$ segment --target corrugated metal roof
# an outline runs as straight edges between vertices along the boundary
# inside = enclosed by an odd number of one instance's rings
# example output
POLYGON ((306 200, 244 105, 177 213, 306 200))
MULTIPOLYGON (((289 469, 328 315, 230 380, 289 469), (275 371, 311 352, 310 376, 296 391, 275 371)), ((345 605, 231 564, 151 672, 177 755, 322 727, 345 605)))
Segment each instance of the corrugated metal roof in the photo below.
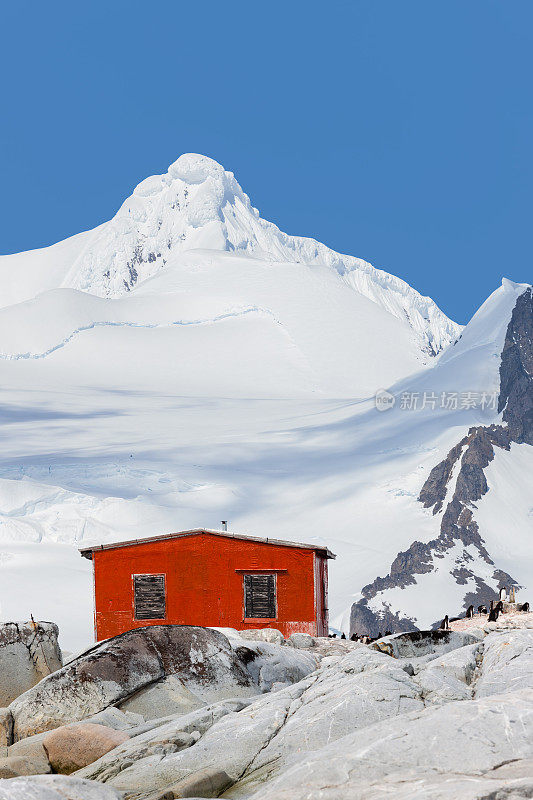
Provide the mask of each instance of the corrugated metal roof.
POLYGON ((337 557, 327 547, 320 545, 295 542, 271 538, 257 537, 233 533, 224 531, 199 528, 190 530, 144 538, 112 543, 97 545, 79 549, 80 554, 84 557, 92 561, 92 553, 101 550, 114 549, 170 539, 174 539, 201 534, 206 534, 248 541, 252 541, 282 546, 293 547, 303 549, 309 549, 325 553, 327 558, 334 559, 337 557))

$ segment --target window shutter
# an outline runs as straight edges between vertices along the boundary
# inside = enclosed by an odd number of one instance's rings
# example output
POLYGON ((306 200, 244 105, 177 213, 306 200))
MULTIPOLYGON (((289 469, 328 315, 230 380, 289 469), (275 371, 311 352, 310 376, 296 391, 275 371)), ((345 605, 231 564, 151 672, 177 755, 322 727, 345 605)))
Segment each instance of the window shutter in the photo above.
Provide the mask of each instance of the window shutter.
POLYGON ((155 575, 147 574, 145 575, 134 575, 134 611, 136 620, 165 619, 166 613, 165 582, 165 574, 155 575))
POLYGON ((269 575, 244 575, 244 582, 245 604, 245 618, 276 618, 276 584, 275 575, 269 575))

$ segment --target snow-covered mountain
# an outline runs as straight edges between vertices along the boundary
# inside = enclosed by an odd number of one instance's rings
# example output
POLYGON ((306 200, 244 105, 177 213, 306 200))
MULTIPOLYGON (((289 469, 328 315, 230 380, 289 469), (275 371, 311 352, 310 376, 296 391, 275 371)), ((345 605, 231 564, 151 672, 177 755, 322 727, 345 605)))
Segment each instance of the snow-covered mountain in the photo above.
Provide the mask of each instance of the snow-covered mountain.
MULTIPOLYGON (((429 474, 424 470, 414 493, 418 516, 425 517, 425 526, 413 526, 408 547, 398 552, 385 574, 362 588, 361 598, 352 606, 351 629, 374 635, 387 629, 410 630, 418 621, 425 625, 441 620, 446 612, 457 613, 471 605, 487 604, 501 587, 525 590, 533 588, 533 406, 533 287, 504 280, 502 288, 491 296, 467 326, 459 342, 445 352, 434 369, 397 388, 409 408, 415 396, 421 405, 416 427, 418 435, 449 436, 429 474), (463 423, 459 429, 450 424, 450 413, 463 423)), ((400 436, 405 418, 395 421, 392 413, 389 419, 395 426, 395 434, 400 436)))
POLYGON ((430 298, 422 296, 403 281, 357 258, 339 254, 317 241, 285 234, 273 224, 262 219, 232 174, 212 159, 197 154, 185 154, 170 166, 166 174, 149 177, 138 185, 110 222, 46 249, 0 258, 0 274, 10 274, 10 285, 7 295, 10 304, 33 297, 40 291, 60 287, 74 288, 102 297, 119 297, 140 283, 158 274, 178 254, 193 250, 204 249, 247 255, 266 263, 270 262, 326 266, 335 271, 345 283, 402 321, 406 320, 418 336, 422 349, 433 355, 439 352, 459 335, 460 327, 447 318, 430 298))
MULTIPOLYGON (((224 518, 239 532, 325 542, 339 555, 330 572, 331 617, 346 629, 358 623, 352 608, 364 606, 368 624, 380 624, 384 609, 414 625, 430 625, 446 611, 457 612, 478 579, 491 592, 498 584, 497 570, 524 586, 533 586, 533 568, 527 545, 531 521, 531 445, 513 441, 484 468, 489 490, 477 504, 476 519, 484 545, 453 542, 440 560, 442 514, 418 499, 433 470, 474 426, 506 425, 496 404, 479 399, 500 394, 500 366, 513 309, 528 287, 507 282, 496 291, 464 330, 403 281, 312 240, 288 236, 260 218, 230 172, 204 156, 184 155, 165 174, 143 181, 110 222, 45 249, 0 258, 0 378, 2 382, 2 448, 0 452, 0 619, 38 616, 59 621, 67 649, 84 645, 91 637, 92 603, 90 564, 78 556, 77 546, 201 526, 213 528, 224 518), (430 546, 423 569, 402 567, 400 584, 391 579, 391 565, 417 541, 430 546), (441 394, 477 392, 478 404, 439 407, 441 394), (394 408, 379 412, 373 396, 386 388, 397 398, 394 408), (502 543, 501 522, 512 513, 513 531, 502 543), (418 409, 406 407, 405 395, 417 394, 418 409), (483 560, 483 546, 494 563, 483 560)), ((451 502, 459 467, 454 460, 442 508, 451 502)))

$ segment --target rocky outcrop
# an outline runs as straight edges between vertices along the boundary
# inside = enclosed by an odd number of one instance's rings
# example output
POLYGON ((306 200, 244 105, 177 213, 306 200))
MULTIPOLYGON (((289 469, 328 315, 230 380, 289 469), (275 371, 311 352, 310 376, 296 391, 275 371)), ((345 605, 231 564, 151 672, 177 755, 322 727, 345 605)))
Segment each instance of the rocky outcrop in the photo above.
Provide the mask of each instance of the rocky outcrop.
POLYGON ((44 677, 62 667, 62 657, 58 642, 58 628, 53 622, 8 622, 0 624, 0 707, 8 706, 15 698, 36 684, 44 677))
POLYGON ((441 797, 445 774, 459 793, 475 778, 484 787, 525 787, 526 767, 533 759, 533 689, 529 688, 533 629, 491 632, 438 632, 390 637, 392 656, 360 644, 343 655, 325 656, 317 670, 294 685, 252 700, 224 701, 180 717, 150 723, 148 729, 131 730, 131 739, 76 774, 124 791, 127 800, 151 800, 175 796, 221 796, 260 799, 286 798, 291 800, 406 797, 402 786, 428 786, 428 797, 441 797), (488 687, 497 683, 502 690, 487 696, 488 687), (507 772, 498 772, 507 761, 515 766, 507 772))
MULTIPOLYGON (((507 690, 500 694, 465 700, 447 700, 442 697, 440 704, 426 704, 426 708, 389 719, 358 730, 316 751, 309 751, 280 776, 248 796, 256 800, 357 800, 422 797, 479 800, 500 797, 529 797, 533 795, 532 765, 533 761, 533 691, 525 687, 515 690, 507 682, 500 684, 507 690)), ((479 669, 481 676, 488 676, 493 668, 492 658, 502 651, 501 634, 491 634, 485 639, 483 660, 479 669)), ((516 652, 507 662, 514 674, 524 671, 526 665, 516 652)), ((421 686, 427 685, 431 673, 437 670, 432 660, 417 677, 421 686)), ((518 631, 505 634, 510 647, 518 631)), ((533 630, 522 633, 533 643, 533 630)), ((447 693, 449 684, 445 683, 443 692, 447 693)))
POLYGON ((43 745, 43 739, 45 734, 38 734, 18 742, 8 748, 8 753, 9 757, 25 758, 41 766, 32 774, 43 774, 51 771, 47 753, 43 745))
MULTIPOLYGON (((177 797, 236 797, 248 800, 351 800, 423 797, 456 800, 533 796, 530 774, 533 752, 533 629, 527 627, 533 615, 517 615, 516 628, 502 629, 505 619, 466 631, 413 631, 387 637, 371 645, 326 639, 303 642, 305 649, 262 641, 241 638, 236 632, 208 632, 204 642, 218 651, 228 670, 242 648, 260 663, 287 668, 283 658, 304 658, 317 667, 289 686, 271 681, 271 689, 259 696, 219 700, 192 711, 144 721, 139 716, 108 707, 87 720, 29 737, 11 746, 2 766, 10 776, 23 770, 68 772, 84 763, 91 762, 58 783, 44 778, 60 780, 58 775, 0 781, 0 800, 24 796, 1 793, 9 785, 26 788, 26 797, 108 800, 166 800, 177 797)), ((163 640, 146 638, 140 656, 163 640)), ((187 633, 197 650, 198 630, 191 627, 187 633)), ((132 658, 127 667, 130 671, 146 664, 132 658)), ((92 659, 93 679, 103 674, 92 659)), ((249 682, 257 688, 258 677, 248 673, 249 682)), ((80 690, 79 672, 74 672, 76 692, 80 690)), ((122 636, 101 645, 122 644, 122 636)), ((216 669, 224 683, 228 674, 216 669)), ((178 659, 169 652, 160 657, 178 659)))
POLYGON ((274 688, 279 689, 294 684, 315 670, 318 664, 318 658, 311 652, 302 651, 301 649, 284 647, 264 641, 248 641, 239 643, 234 640, 230 640, 236 654, 245 664, 254 684, 261 693, 269 692, 274 688))
POLYGON ((530 287, 518 297, 510 319, 501 356, 498 409, 502 414, 503 424, 472 427, 461 441, 452 448, 444 459, 432 469, 420 492, 419 499, 425 508, 431 508, 434 515, 442 513, 439 536, 425 543, 414 541, 406 551, 398 553, 387 576, 377 578, 361 590, 362 599, 352 606, 350 631, 375 637, 383 630, 400 631, 416 627, 414 620, 403 617, 386 603, 376 604, 375 597, 386 589, 401 588, 416 583, 416 576, 432 572, 438 560, 460 546, 462 552, 456 554, 451 572, 458 585, 474 584, 476 588, 464 593, 464 609, 471 605, 485 604, 498 597, 495 588, 519 586, 515 578, 499 568, 487 550, 475 518, 475 503, 489 490, 484 470, 494 458, 495 448, 510 449, 512 442, 533 444, 533 296, 530 287), (472 555, 465 548, 475 549, 479 559, 491 568, 491 585, 471 568, 472 555), (457 474, 450 498, 450 483, 455 469, 457 474))
POLYGON ((307 652, 264 642, 246 641, 237 636, 231 640, 217 630, 192 626, 150 626, 130 631, 93 647, 16 699, 8 708, 13 720, 13 736, 15 741, 75 721, 85 719, 113 705, 149 717, 186 712, 224 698, 247 697, 297 681, 315 669, 317 660, 307 652))
POLYGON ((198 711, 169 723, 166 730, 159 728, 144 735, 139 743, 134 738, 119 749, 122 768, 118 771, 116 753, 111 753, 79 774, 85 777, 107 781, 134 797, 175 784, 210 765, 226 773, 233 782, 248 786, 262 781, 281 770, 294 754, 321 747, 358 727, 423 707, 417 685, 394 659, 360 645, 342 658, 305 678, 293 686, 268 694, 252 703, 238 713, 225 713, 202 732, 198 725, 198 711), (167 756, 161 755, 161 746, 172 730, 172 736, 176 736, 176 729, 183 732, 198 731, 202 734, 196 743, 167 756))
POLYGON ((210 728, 227 715, 236 716, 253 701, 245 699, 221 701, 185 715, 174 715, 158 720, 151 721, 131 732, 131 739, 87 768, 79 772, 79 776, 105 782, 113 780, 142 762, 143 767, 158 763, 164 759, 194 745, 210 728))
POLYGON ((345 738, 340 747, 331 746, 311 755, 305 764, 297 764, 275 783, 250 796, 253 800, 376 800, 426 798, 442 800, 493 800, 507 798, 525 799, 532 796, 533 788, 531 748, 527 746, 525 736, 531 735, 530 716, 524 729, 521 724, 520 699, 520 694, 494 705, 484 702, 457 702, 423 712, 408 719, 395 719, 389 727, 384 722, 373 729, 367 741, 363 731, 345 738), (494 750, 490 747, 495 740, 499 744, 494 750))
POLYGON ((152 626, 128 632, 100 643, 43 680, 36 686, 16 699, 9 707, 14 721, 14 736, 15 740, 77 720, 81 720, 110 706, 119 704, 145 687, 163 679, 168 675, 177 674, 192 691, 206 701, 220 696, 251 695, 257 692, 244 665, 235 655, 226 638, 219 632, 204 628, 185 626, 152 626))

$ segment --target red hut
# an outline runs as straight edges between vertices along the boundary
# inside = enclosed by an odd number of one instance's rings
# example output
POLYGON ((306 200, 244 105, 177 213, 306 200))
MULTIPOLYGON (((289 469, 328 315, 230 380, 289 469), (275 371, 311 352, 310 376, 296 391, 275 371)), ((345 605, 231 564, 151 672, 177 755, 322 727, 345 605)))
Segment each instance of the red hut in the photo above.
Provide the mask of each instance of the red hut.
POLYGON ((153 624, 184 624, 242 629, 248 628, 275 627, 286 637, 297 630, 324 637, 328 632, 327 585, 327 560, 335 557, 326 547, 203 529, 197 529, 171 534, 80 549, 81 556, 94 561, 95 640, 101 640, 135 628, 153 624))

